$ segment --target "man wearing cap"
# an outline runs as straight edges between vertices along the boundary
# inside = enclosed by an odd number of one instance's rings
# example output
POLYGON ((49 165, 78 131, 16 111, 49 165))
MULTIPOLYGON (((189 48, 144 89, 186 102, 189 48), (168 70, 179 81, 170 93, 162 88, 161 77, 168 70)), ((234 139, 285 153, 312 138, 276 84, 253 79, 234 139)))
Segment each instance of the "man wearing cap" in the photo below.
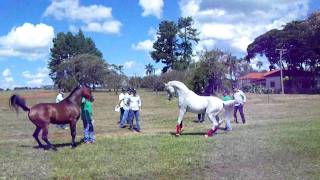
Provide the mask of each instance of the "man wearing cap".
POLYGON ((234 107, 234 118, 236 123, 238 123, 237 116, 237 111, 239 110, 241 118, 241 119, 244 125, 246 123, 243 111, 244 104, 246 101, 246 97, 243 91, 239 89, 236 86, 234 89, 234 98, 237 102, 234 107))

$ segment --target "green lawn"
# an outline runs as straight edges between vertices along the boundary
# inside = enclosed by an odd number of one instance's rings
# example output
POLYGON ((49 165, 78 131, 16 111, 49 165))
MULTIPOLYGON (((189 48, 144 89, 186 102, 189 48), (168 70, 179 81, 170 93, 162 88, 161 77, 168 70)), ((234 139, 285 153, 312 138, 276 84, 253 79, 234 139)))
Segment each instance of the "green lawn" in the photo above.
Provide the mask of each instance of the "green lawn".
MULTIPOLYGON (((234 131, 227 133, 220 131, 212 138, 206 139, 202 135, 212 126, 207 119, 203 124, 193 123, 197 115, 189 114, 185 117, 185 128, 181 137, 174 137, 175 126, 178 113, 176 101, 167 101, 164 93, 155 94, 155 93, 141 90, 140 95, 143 101, 142 118, 142 133, 134 133, 126 129, 117 128, 118 114, 113 111, 118 96, 113 93, 99 92, 94 94, 96 100, 93 107, 95 120, 96 144, 81 144, 75 149, 71 149, 69 145, 71 139, 69 130, 61 130, 52 125, 49 130, 49 139, 59 147, 57 152, 33 148, 36 144, 32 137, 34 126, 28 119, 25 112, 20 112, 19 116, 9 110, 7 103, 11 93, 1 91, 0 98, 0 108, 1 134, 3 138, 0 141, 0 177, 24 179, 54 178, 63 179, 205 179, 316 179, 320 176, 320 112, 318 108, 320 104, 320 95, 271 95, 268 104, 267 95, 256 95, 248 94, 248 102, 245 107, 245 112, 248 124, 233 124, 234 131)), ((40 92, 18 92, 27 98, 27 103, 31 105, 41 102, 55 102, 55 92, 40 92)), ((82 133, 81 119, 78 123, 78 133, 77 140, 80 140, 82 133)))

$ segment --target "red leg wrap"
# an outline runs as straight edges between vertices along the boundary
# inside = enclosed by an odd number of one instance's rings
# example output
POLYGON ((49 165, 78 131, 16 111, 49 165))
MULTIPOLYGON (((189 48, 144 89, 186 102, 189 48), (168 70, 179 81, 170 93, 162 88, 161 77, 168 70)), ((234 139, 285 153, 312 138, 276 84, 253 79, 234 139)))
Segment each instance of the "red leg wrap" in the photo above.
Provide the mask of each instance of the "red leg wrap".
POLYGON ((214 136, 213 135, 213 130, 211 129, 210 130, 209 129, 207 133, 208 137, 214 136))
POLYGON ((181 131, 180 125, 176 125, 176 135, 180 135, 181 131))

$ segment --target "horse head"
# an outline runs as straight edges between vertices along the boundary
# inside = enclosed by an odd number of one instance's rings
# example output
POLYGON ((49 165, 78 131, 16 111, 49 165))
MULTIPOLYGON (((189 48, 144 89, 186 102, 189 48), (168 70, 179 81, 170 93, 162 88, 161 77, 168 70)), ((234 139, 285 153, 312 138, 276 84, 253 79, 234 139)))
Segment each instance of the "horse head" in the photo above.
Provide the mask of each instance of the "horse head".
POLYGON ((91 89, 89 87, 85 86, 81 86, 80 88, 82 97, 86 97, 85 98, 90 100, 94 97, 92 97, 91 89))
POLYGON ((167 92, 169 102, 172 98, 172 97, 176 95, 176 93, 175 88, 167 83, 165 83, 165 89, 167 92))

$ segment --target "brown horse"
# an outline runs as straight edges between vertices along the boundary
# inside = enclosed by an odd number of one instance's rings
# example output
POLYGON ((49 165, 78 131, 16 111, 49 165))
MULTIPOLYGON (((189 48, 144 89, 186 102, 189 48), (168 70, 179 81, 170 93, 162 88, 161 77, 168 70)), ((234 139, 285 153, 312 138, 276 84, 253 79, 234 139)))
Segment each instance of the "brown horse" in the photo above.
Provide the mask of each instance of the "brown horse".
POLYGON ((76 124, 80 116, 80 109, 82 97, 89 99, 92 97, 90 88, 82 86, 82 87, 79 86, 72 91, 69 96, 62 101, 58 103, 43 103, 37 104, 30 108, 26 104, 24 99, 18 95, 12 95, 9 100, 9 105, 14 108, 18 112, 19 107, 25 111, 28 111, 28 116, 30 120, 36 127, 35 132, 34 130, 33 136, 39 145, 40 148, 46 148, 40 141, 38 137, 40 131, 42 130, 42 137, 43 141, 45 141, 49 148, 52 148, 53 150, 57 150, 55 146, 50 143, 48 139, 48 128, 50 123, 57 124, 70 124, 70 127, 72 139, 72 148, 76 148, 75 136, 76 138, 76 124))

